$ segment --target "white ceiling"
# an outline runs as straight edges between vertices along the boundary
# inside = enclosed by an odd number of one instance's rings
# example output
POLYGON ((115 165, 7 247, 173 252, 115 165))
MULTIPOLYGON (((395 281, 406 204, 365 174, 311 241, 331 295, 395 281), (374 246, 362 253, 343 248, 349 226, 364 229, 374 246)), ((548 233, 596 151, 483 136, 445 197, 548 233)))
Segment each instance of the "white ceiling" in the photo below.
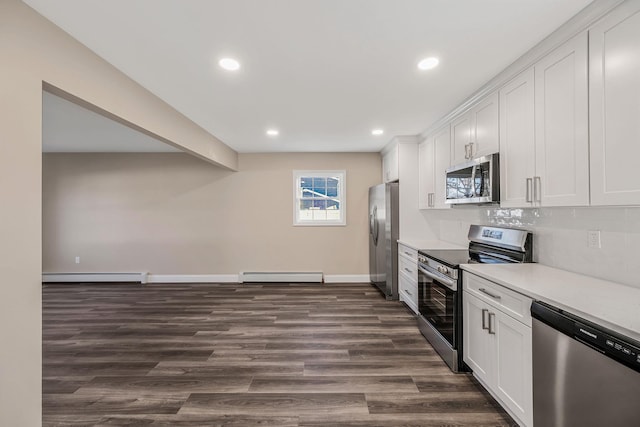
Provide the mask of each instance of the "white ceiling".
POLYGON ((101 115, 47 92, 43 92, 43 123, 42 152, 180 152, 180 150, 149 136, 101 115))
POLYGON ((191 0, 23 0, 136 81, 239 152, 316 151, 379 151, 393 135, 415 135, 443 116, 509 64, 592 1, 589 0, 191 0), (237 73, 225 72, 216 65, 219 58, 226 56, 236 57, 243 66, 237 73), (434 55, 440 57, 440 67, 423 73, 415 67, 421 58, 434 55), (275 138, 264 135, 267 128, 277 127, 281 134, 275 138), (370 132, 375 127, 384 128, 385 134, 374 138, 370 132))

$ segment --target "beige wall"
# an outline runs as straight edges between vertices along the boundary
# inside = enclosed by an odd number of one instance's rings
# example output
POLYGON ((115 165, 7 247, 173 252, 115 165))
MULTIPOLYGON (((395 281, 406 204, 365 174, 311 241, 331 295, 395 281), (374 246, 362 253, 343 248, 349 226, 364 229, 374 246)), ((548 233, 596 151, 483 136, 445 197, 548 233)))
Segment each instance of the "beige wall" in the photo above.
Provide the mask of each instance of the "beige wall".
POLYGON ((0 0, 0 266, 2 281, 0 289, 0 426, 37 426, 41 424, 41 171, 41 140, 42 88, 45 83, 60 89, 145 130, 204 159, 235 170, 237 159, 236 153, 117 70, 18 0, 0 0))
POLYGON ((312 154, 240 154, 238 172, 227 172, 185 154, 165 154, 46 154, 43 159, 43 268, 45 272, 93 272, 148 271, 154 274, 237 274, 242 271, 320 271, 330 275, 368 274, 368 187, 381 182, 381 160, 378 153, 312 154), (293 169, 345 169, 347 173, 347 225, 340 227, 293 227, 293 169), (80 256, 81 264, 75 264, 75 256, 80 256))

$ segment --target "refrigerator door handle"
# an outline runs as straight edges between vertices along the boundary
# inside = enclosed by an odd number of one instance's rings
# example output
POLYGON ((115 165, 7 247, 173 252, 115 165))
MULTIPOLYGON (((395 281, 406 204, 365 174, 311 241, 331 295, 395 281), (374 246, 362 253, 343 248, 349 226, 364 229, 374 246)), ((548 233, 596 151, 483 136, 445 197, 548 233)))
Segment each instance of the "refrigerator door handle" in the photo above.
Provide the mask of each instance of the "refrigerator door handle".
POLYGON ((372 216, 372 224, 371 222, 372 234, 373 240, 375 245, 377 245, 378 241, 379 228, 377 216, 377 207, 375 206, 373 207, 372 216))
POLYGON ((373 235, 373 213, 370 213, 369 216, 369 234, 372 235, 373 235))

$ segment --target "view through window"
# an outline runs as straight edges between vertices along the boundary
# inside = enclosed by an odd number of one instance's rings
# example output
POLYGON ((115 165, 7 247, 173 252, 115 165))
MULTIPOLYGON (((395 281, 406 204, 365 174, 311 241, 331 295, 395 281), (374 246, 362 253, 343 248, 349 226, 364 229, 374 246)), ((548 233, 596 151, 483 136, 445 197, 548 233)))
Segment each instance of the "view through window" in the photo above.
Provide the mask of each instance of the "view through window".
POLYGON ((346 225, 345 204, 345 171, 294 171, 294 225, 346 225))

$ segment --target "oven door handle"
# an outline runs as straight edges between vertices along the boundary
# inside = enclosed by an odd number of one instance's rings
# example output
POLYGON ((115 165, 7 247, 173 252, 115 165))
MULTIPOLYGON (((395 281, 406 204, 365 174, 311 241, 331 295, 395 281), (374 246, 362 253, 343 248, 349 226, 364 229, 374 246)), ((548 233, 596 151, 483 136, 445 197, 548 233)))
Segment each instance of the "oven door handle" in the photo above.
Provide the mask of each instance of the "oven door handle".
POLYGON ((433 280, 437 280, 439 282, 443 284, 448 288, 454 291, 456 290, 456 281, 450 278, 441 276, 434 273, 428 270, 421 266, 419 266, 419 271, 428 277, 433 280))

